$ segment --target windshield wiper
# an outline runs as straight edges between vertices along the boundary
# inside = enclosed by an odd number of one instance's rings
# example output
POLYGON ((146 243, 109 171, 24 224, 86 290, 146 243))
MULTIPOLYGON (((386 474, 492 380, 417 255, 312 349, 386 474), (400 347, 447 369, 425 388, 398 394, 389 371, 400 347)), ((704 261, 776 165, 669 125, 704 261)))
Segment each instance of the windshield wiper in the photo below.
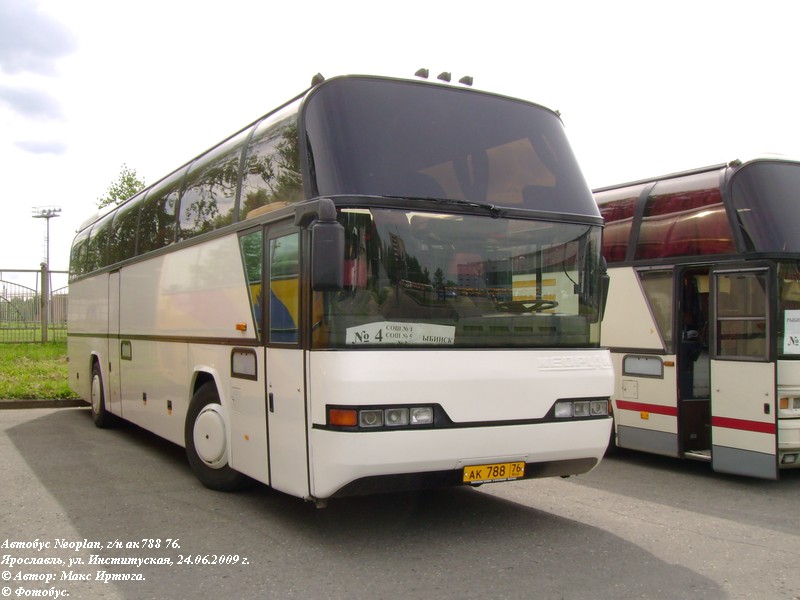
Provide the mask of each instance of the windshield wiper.
POLYGON ((427 196, 410 196, 388 195, 384 195, 385 198, 428 201, 443 204, 449 204, 483 209, 489 211, 492 218, 497 218, 505 215, 504 211, 493 204, 459 199, 431 197, 427 196))

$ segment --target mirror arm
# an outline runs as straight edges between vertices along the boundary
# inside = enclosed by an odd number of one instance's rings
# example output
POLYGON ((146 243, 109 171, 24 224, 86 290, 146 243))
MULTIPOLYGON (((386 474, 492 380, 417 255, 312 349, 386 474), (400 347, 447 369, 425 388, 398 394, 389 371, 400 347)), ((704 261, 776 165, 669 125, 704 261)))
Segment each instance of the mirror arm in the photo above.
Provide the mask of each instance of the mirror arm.
POLYGON ((300 227, 307 228, 316 221, 323 222, 336 222, 336 208, 334 202, 329 198, 321 198, 316 200, 308 202, 298 205, 295 211, 295 225, 300 227))

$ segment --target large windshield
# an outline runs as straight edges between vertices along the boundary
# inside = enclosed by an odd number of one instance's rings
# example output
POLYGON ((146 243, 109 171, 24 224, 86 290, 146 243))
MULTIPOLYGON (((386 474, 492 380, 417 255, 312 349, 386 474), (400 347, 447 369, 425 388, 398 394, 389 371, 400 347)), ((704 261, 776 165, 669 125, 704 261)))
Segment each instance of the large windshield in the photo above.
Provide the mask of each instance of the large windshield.
POLYGON ((345 288, 342 292, 314 293, 314 347, 433 346, 456 347, 587 347, 599 345, 598 304, 599 226, 372 208, 340 210, 340 220, 346 231, 345 288))
POLYGON ((743 234, 746 250, 760 252, 800 252, 800 238, 797 234, 800 205, 798 201, 798 189, 800 189, 800 164, 787 162, 769 161, 749 163, 733 176, 731 183, 731 197, 743 234))
POLYGON ((465 200, 502 206, 600 217, 598 210, 567 141, 563 125, 555 113, 534 104, 466 89, 418 82, 357 78, 331 79, 310 94, 304 107, 303 121, 309 166, 310 196, 362 195, 465 200))

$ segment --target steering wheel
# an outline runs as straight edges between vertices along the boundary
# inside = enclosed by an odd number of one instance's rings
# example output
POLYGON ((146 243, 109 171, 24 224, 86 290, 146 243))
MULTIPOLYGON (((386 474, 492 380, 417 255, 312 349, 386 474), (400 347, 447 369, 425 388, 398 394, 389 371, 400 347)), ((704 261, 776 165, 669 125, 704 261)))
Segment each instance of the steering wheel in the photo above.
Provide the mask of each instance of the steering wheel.
POLYGON ((558 302, 554 300, 536 299, 531 300, 524 300, 504 302, 497 302, 496 305, 499 310, 504 312, 515 313, 538 312, 555 308, 558 306, 558 302))

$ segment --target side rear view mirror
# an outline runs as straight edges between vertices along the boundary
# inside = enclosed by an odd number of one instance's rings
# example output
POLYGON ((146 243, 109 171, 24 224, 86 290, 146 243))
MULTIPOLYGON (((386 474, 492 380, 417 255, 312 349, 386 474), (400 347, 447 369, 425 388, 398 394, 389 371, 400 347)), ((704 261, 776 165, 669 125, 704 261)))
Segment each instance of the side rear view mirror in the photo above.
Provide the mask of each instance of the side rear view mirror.
POLYGON ((295 223, 302 227, 308 227, 311 239, 311 286, 314 291, 341 291, 344 286, 344 228, 337 220, 336 208, 332 200, 328 198, 324 198, 299 206, 295 216, 295 223))

